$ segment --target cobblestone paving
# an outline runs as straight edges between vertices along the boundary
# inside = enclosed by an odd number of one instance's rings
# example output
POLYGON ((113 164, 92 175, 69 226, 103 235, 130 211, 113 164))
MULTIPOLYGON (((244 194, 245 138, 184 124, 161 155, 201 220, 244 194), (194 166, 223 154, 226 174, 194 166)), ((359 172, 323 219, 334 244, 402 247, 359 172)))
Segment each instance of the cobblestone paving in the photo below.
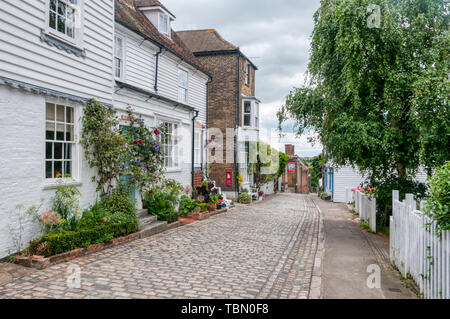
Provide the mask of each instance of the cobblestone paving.
POLYGON ((0 298, 220 298, 308 298, 315 257, 318 243, 319 221, 319 214, 312 201, 308 196, 293 194, 281 194, 250 206, 237 208, 223 214, 151 237, 112 248, 99 253, 79 258, 69 263, 60 264, 28 275, 0 287, 0 298), (68 288, 67 279, 77 265, 81 271, 81 282, 79 288, 68 288))

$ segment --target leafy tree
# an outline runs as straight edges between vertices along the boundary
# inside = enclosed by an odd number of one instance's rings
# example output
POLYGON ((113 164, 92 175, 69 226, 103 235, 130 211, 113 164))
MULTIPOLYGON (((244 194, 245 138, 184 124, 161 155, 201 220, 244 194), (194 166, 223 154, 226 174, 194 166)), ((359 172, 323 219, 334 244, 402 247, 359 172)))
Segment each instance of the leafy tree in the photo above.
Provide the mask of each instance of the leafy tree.
POLYGON ((311 59, 308 67, 309 81, 307 86, 293 90, 278 114, 280 124, 289 117, 296 119, 298 135, 309 130, 316 130, 329 158, 336 164, 352 164, 369 173, 371 181, 376 182, 395 175, 400 180, 407 180, 422 164, 431 172, 434 167, 441 165, 450 158, 450 110, 448 104, 450 85, 448 76, 450 62, 448 52, 450 45, 448 0, 321 0, 321 6, 314 16, 315 26, 312 36, 311 59), (380 25, 375 27, 370 22, 375 13, 370 10, 372 4, 379 5, 381 14, 380 25))
POLYGON ((322 177, 322 172, 323 166, 324 164, 322 159, 322 155, 317 155, 311 160, 309 164, 310 168, 311 184, 312 187, 319 187, 319 183, 318 182, 322 177))
POLYGON ((441 168, 437 169, 436 174, 431 178, 430 183, 430 188, 429 197, 427 201, 427 208, 432 216, 436 221, 438 226, 438 230, 450 230, 450 161, 447 161, 441 168))

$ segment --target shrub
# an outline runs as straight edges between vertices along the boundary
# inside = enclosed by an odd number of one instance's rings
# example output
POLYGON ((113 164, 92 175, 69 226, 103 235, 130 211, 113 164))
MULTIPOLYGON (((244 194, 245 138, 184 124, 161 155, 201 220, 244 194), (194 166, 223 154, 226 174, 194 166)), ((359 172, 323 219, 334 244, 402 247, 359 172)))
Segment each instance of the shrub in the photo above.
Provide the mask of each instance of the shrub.
POLYGON ((178 203, 178 199, 180 192, 181 187, 177 182, 170 181, 163 189, 150 190, 146 195, 143 203, 143 207, 147 209, 149 214, 157 216, 159 220, 163 221, 172 222, 177 221, 179 214, 176 210, 178 203))
POLYGON ((437 170, 434 176, 430 179, 429 186, 429 192, 426 207, 433 219, 435 219, 439 230, 450 230, 450 161, 447 161, 443 166, 437 170))
POLYGON ((136 212, 135 202, 130 198, 130 192, 123 187, 119 186, 119 187, 114 188, 109 196, 104 196, 101 201, 102 207, 111 212, 120 212, 132 214, 135 214, 136 212))
POLYGON ((238 199, 238 203, 245 204, 250 204, 252 201, 251 197, 247 192, 243 192, 239 194, 238 199))
POLYGON ((110 220, 108 217, 104 217, 103 224, 96 226, 87 228, 83 228, 76 231, 70 231, 66 230, 58 233, 53 233, 42 236, 41 238, 31 242, 28 250, 32 254, 39 254, 47 257, 53 255, 60 254, 77 248, 86 247, 92 244, 96 244, 109 241, 115 238, 137 232, 139 228, 139 223, 136 217, 125 213, 120 213, 116 214, 110 214, 110 220))
POLYGON ((196 201, 187 196, 183 196, 182 195, 179 209, 179 213, 182 214, 187 214, 192 213, 197 206, 196 201))
POLYGON ((195 205, 200 208, 200 212, 206 212, 208 209, 208 204, 206 203, 198 203, 195 205))

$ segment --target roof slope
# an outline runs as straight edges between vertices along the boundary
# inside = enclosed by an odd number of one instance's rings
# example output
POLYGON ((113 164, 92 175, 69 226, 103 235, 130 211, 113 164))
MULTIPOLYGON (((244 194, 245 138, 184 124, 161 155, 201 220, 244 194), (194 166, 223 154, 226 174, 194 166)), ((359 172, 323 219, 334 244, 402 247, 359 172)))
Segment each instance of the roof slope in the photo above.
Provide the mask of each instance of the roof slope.
POLYGON ((135 0, 135 3, 136 7, 160 7, 162 8, 170 14, 175 17, 160 1, 156 0, 135 0))
POLYGON ((222 38, 218 32, 214 29, 207 29, 203 30, 196 30, 180 31, 176 32, 189 49, 195 53, 200 52, 225 51, 238 50, 239 48, 231 43, 222 38))
POLYGON ((171 40, 161 34, 157 29, 135 5, 136 3, 144 1, 139 0, 135 1, 133 0, 115 0, 115 20, 119 23, 149 39, 159 45, 164 47, 176 55, 206 74, 209 75, 202 67, 200 63, 194 55, 173 30, 171 30, 171 40))

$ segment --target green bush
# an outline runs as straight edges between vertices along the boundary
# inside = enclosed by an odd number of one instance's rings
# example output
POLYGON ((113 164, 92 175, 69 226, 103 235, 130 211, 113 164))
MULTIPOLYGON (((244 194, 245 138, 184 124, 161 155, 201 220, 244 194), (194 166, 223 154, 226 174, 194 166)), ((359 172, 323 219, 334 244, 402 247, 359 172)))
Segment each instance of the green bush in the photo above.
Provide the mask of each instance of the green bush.
POLYGON ((206 212, 208 209, 208 204, 206 203, 197 203, 196 206, 200 208, 200 212, 206 212))
POLYGON ((120 212, 132 214, 136 213, 135 201, 130 198, 130 192, 123 187, 117 187, 112 190, 111 195, 107 195, 102 198, 101 203, 103 207, 111 212, 120 212))
POLYGON ((181 200, 179 208, 179 213, 182 214, 187 214, 192 213, 197 206, 196 201, 185 195, 181 197, 181 200))
POLYGON ((139 228, 139 223, 136 217, 125 213, 117 213, 115 214, 111 214, 109 219, 105 220, 103 225, 80 229, 76 231, 64 231, 57 233, 48 234, 30 243, 29 252, 32 254, 38 253, 47 257, 53 255, 59 254, 79 248, 86 247, 90 245, 109 241, 115 238, 137 232, 139 228))
POLYGON ((429 192, 426 207, 432 217, 436 220, 437 224, 439 230, 450 230, 450 161, 447 161, 442 167, 438 169, 433 177, 431 177, 429 184, 429 192))
POLYGON ((177 204, 177 199, 178 197, 176 191, 158 190, 154 190, 147 194, 145 198, 143 203, 143 207, 148 210, 149 214, 157 216, 160 221, 166 221, 170 223, 178 220, 179 213, 175 212, 177 204))
POLYGON ((249 192, 243 192, 239 194, 238 199, 238 203, 245 204, 250 204, 252 201, 251 196, 247 193, 249 192))

